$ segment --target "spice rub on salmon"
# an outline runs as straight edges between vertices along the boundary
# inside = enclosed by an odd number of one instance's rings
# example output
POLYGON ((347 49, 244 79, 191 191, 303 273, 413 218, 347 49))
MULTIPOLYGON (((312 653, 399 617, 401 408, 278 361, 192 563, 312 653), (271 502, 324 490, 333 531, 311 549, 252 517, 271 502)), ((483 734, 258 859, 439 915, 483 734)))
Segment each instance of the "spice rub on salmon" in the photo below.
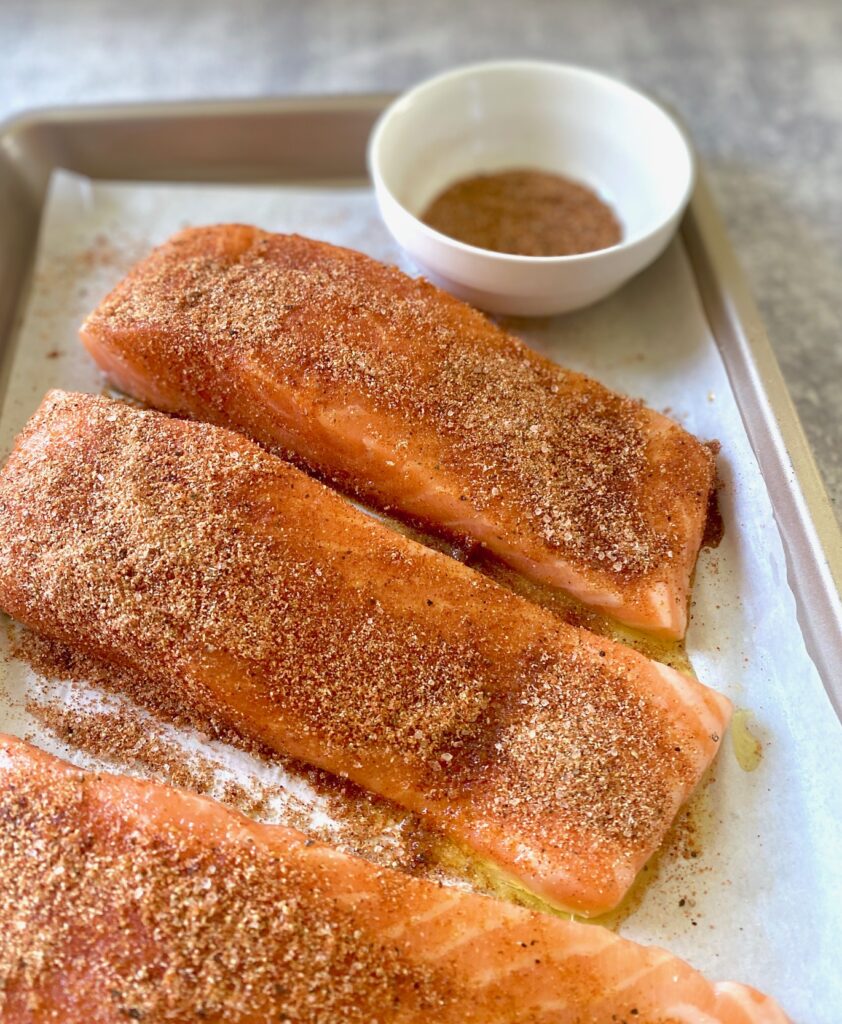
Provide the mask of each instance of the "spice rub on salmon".
POLYGON ((637 945, 597 926, 569 921, 414 879, 334 850, 283 826, 260 825, 210 800, 145 780, 81 771, 16 738, 0 735, 0 978, 0 1016, 6 1024, 116 1024, 127 1020, 251 1024, 284 1020, 302 1024, 513 1024, 605 1024, 622 1021, 651 1024, 787 1024, 787 1018, 774 1001, 738 983, 710 983, 685 963, 660 949, 637 945))
POLYGON ((21 435, 0 477, 0 608, 38 632, 148 677, 150 687, 174 692, 248 738, 342 776, 425 817, 463 847, 550 903, 588 914, 604 911, 617 904, 716 754, 731 709, 727 700, 696 681, 611 641, 572 627, 460 563, 402 536, 356 508, 335 492, 236 433, 88 395, 51 392, 21 435))
POLYGON ((136 266, 81 327, 83 342, 114 384, 128 394, 162 409, 236 428, 367 503, 463 544, 478 544, 522 574, 555 587, 633 627, 678 639, 686 631, 689 584, 701 542, 715 470, 712 452, 668 418, 540 356, 472 308, 436 288, 356 252, 300 237, 271 234, 248 226, 226 225, 184 230, 136 266))

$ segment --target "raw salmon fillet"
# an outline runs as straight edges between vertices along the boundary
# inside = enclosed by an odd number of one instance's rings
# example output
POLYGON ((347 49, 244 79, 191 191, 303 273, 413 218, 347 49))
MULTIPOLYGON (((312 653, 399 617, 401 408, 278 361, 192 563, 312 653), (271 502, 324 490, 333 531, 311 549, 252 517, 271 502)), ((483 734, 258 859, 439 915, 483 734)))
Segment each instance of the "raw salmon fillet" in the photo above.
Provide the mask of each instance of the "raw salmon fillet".
POLYGON ((0 607, 30 627, 79 650, 136 671, 149 684, 275 750, 322 767, 424 816, 461 846, 549 902, 588 914, 606 910, 619 901, 714 757, 731 710, 727 700, 697 682, 618 644, 579 630, 445 555, 412 541, 355 508, 337 493, 234 432, 87 395, 52 392, 20 437, 0 477, 0 607))
POLYGON ((540 356, 476 311, 433 286, 355 252, 297 236, 274 235, 248 226, 225 225, 183 231, 140 263, 83 324, 82 340, 113 383, 127 394, 159 408, 238 429, 369 504, 464 545, 479 545, 524 575, 562 590, 625 623, 670 638, 685 634, 690 579, 700 546, 715 472, 712 452, 668 418, 540 356))
POLYGON ((316 843, 291 828, 258 824, 205 798, 139 779, 81 771, 16 738, 0 735, 0 1016, 5 1024, 110 1024, 123 1021, 330 1024, 496 1024, 617 1024, 786 1024, 787 1018, 773 1001, 742 985, 709 982, 685 963, 659 949, 639 946, 595 925, 572 922, 405 876, 316 843))

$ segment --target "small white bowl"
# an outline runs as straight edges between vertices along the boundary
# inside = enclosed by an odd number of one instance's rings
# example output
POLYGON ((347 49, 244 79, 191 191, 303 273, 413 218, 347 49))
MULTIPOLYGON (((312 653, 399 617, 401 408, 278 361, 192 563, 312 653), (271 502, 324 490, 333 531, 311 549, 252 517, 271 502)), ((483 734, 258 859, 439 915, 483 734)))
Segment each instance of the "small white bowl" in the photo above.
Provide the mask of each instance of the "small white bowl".
POLYGON ((430 79, 397 98, 378 120, 369 142, 368 161, 380 210, 388 229, 426 276, 450 292, 490 312, 518 315, 551 315, 586 306, 608 295, 654 260, 666 246, 675 231, 693 188, 694 164, 690 146, 676 122, 656 103, 620 81, 587 69, 539 61, 506 61, 470 65, 430 79), (457 179, 517 167, 557 172, 588 185, 612 206, 624 230, 620 244, 580 256, 532 257, 497 253, 459 242, 423 224, 418 218, 434 198, 457 179))

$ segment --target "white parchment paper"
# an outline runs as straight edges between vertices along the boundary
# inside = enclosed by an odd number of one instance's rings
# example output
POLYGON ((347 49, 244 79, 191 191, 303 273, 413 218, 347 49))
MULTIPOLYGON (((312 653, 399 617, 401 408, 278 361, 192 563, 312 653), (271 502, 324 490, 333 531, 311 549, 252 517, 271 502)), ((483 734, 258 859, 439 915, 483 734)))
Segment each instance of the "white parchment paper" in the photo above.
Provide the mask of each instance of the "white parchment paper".
MULTIPOLYGON (((741 769, 727 740, 705 799, 709 821, 696 859, 672 858, 619 929, 629 937, 666 946, 715 978, 740 979, 774 995, 800 1024, 839 1024, 842 1010, 842 731, 803 644, 771 504, 698 298, 692 274, 679 241, 655 265, 615 296, 588 311, 558 319, 510 321, 509 326, 551 357, 672 414, 698 436, 721 440, 722 509, 727 532, 720 548, 701 554, 687 648, 700 678, 751 712, 751 729, 763 742, 763 756, 755 772, 741 769)), ((53 178, 41 230, 35 275, 11 360, 0 424, 0 448, 4 454, 49 387, 100 392, 103 380, 75 338, 79 323, 136 259, 177 229, 190 224, 240 220, 278 231, 293 231, 359 249, 412 271, 381 224, 370 191, 361 188, 219 187, 156 184, 96 183, 62 172, 53 178)), ((43 746, 83 763, 90 763, 58 743, 25 714, 20 701, 36 682, 30 669, 8 657, 2 668, 10 698, 0 709, 0 729, 33 734, 43 746)), ((211 749, 231 777, 261 771, 244 756, 216 744, 211 749)), ((299 779, 285 779, 291 792, 324 818, 318 797, 299 779)), ((283 800, 273 805, 269 818, 284 820, 283 800)), ((189 750, 199 740, 183 733, 178 739, 189 750)), ((70 691, 53 683, 60 699, 70 691)))

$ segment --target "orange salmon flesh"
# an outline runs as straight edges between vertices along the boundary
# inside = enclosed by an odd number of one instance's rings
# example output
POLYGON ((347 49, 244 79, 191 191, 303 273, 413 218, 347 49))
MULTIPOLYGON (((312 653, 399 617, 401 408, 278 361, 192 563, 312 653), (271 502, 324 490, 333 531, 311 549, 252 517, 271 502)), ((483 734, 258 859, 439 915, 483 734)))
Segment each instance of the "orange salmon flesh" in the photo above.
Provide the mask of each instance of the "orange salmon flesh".
POLYGON ((590 915, 609 910, 621 899, 715 756, 731 711, 728 700, 694 680, 617 643, 573 627, 451 558, 420 545, 360 511, 332 490, 236 433, 87 395, 51 392, 21 435, 0 477, 0 607, 26 625, 72 647, 137 673, 152 693, 167 694, 273 749, 342 776, 420 815, 466 850, 551 904, 590 915))
POLYGON ((184 230, 137 265, 86 320, 81 340, 115 386, 158 409, 235 428, 370 505, 465 546, 478 545, 526 577, 562 590, 625 624, 673 639, 685 635, 690 581, 702 539, 715 470, 712 451, 666 417, 542 357, 475 310, 433 286, 356 252, 297 236, 274 235, 242 224, 184 230))
POLYGON ((560 919, 401 875, 313 842, 289 827, 260 825, 208 799, 143 780, 81 771, 14 737, 0 736, 0 1014, 4 1024, 119 1024, 128 1021, 221 1024, 423 1024, 787 1024, 787 1017, 773 1001, 740 984, 709 982, 687 964, 659 949, 637 945, 600 927, 560 919))

